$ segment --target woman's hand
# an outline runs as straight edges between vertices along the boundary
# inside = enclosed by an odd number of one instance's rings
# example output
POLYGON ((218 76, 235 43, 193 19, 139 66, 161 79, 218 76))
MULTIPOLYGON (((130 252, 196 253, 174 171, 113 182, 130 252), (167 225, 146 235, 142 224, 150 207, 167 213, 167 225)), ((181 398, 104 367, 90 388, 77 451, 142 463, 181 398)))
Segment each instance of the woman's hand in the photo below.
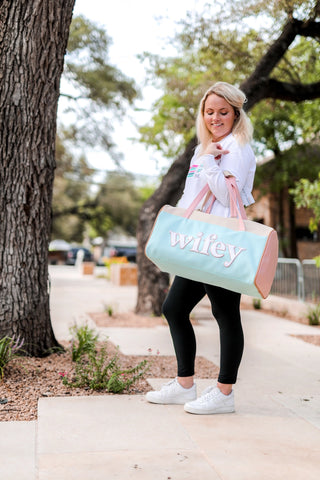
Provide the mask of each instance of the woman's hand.
POLYGON ((204 152, 204 154, 209 154, 214 156, 216 160, 219 160, 220 159, 222 154, 228 154, 229 152, 229 150, 223 150, 221 145, 220 143, 216 143, 212 142, 210 143, 209 143, 204 152))

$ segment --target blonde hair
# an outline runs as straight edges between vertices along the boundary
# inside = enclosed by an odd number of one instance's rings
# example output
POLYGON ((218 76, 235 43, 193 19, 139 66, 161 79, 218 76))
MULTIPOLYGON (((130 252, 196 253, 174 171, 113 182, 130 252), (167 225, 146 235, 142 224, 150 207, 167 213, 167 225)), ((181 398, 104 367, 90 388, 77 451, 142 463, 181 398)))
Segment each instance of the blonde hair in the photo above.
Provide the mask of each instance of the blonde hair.
POLYGON ((243 109, 243 104, 247 101, 244 93, 236 87, 226 82, 217 82, 207 90, 200 102, 196 123, 197 135, 200 145, 201 143, 200 153, 212 140, 212 136, 207 127, 204 121, 204 114, 205 102, 210 95, 215 94, 225 99, 234 109, 236 116, 232 130, 232 132, 239 144, 244 145, 252 140, 253 128, 251 122, 243 109))

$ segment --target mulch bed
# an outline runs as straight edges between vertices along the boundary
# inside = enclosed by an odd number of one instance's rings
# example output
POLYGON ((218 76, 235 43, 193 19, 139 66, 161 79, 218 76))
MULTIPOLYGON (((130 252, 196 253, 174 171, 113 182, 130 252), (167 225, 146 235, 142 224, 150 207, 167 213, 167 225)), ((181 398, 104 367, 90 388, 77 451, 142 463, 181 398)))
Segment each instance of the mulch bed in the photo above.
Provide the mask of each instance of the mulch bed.
MULTIPOLYGON (((60 354, 56 353, 44 358, 26 357, 20 357, 15 359, 6 367, 4 377, 0 384, 0 421, 29 421, 37 419, 37 409, 38 399, 42 397, 71 396, 114 395, 105 391, 94 391, 87 388, 70 388, 62 384, 62 375, 73 370, 70 351, 60 354)), ((122 369, 133 367, 147 358, 149 365, 149 369, 145 375, 149 378, 174 378, 176 374, 176 359, 172 356, 151 355, 141 356, 127 356, 119 352, 119 356, 122 369)), ((218 378, 218 367, 203 357, 197 357, 196 362, 196 369, 198 378, 218 378)), ((152 389, 146 379, 142 377, 124 393, 130 394, 143 394, 152 389)), ((111 357, 116 351, 116 347, 108 341, 108 351, 111 357)), ((64 347, 68 349, 68 343, 62 342, 64 347)))

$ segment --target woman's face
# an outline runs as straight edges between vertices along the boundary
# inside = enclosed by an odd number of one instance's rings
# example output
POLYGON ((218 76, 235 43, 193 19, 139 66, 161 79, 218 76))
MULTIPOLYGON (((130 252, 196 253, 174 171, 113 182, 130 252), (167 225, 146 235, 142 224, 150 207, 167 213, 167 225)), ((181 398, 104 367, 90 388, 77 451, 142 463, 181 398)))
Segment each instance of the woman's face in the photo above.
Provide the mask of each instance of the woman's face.
POLYGON ((207 127, 212 136, 214 142, 218 142, 224 138, 231 133, 234 123, 236 115, 233 107, 223 98, 215 94, 210 94, 207 98, 205 102, 204 109, 204 120, 207 127))

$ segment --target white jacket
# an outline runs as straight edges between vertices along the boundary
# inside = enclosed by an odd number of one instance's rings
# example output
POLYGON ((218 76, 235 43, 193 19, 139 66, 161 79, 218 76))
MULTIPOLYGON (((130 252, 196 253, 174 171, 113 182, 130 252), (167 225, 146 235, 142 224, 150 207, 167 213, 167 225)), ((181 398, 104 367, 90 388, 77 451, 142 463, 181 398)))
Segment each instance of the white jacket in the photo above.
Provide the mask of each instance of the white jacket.
MULTIPOLYGON (((227 217, 230 215, 229 204, 229 196, 223 171, 229 171, 236 179, 237 183, 244 205, 247 206, 254 203, 252 192, 255 171, 256 169, 256 160, 250 144, 240 146, 232 133, 219 142, 224 150, 229 150, 228 154, 222 155, 220 160, 215 160, 214 156, 209 154, 199 156, 200 145, 196 148, 195 153, 191 160, 189 169, 183 194, 178 204, 179 207, 187 208, 207 182, 216 199, 210 213, 218 216, 227 217)), ((201 201, 197 208, 202 206, 203 201, 201 201)))

